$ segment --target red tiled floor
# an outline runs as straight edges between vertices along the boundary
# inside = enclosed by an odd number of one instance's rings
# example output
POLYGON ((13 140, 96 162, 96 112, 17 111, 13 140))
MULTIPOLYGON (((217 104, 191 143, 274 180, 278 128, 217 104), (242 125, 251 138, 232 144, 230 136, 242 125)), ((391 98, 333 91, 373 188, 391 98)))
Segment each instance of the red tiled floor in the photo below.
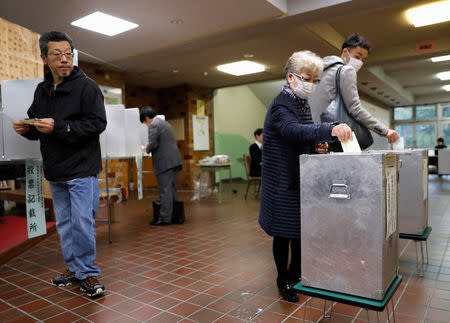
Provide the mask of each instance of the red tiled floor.
POLYGON ((140 321, 144 321, 149 319, 155 316, 160 313, 161 313, 161 310, 151 306, 142 306, 142 307, 134 311, 129 313, 128 315, 133 318, 140 321))
MULTIPOLYGON (((77 285, 61 288, 51 286, 50 278, 65 270, 57 235, 52 236, 0 267, 0 321, 22 320, 60 322, 210 322, 302 322, 304 311, 304 295, 298 304, 287 303, 281 299, 275 283, 275 269, 272 253, 272 240, 259 227, 257 222, 259 203, 254 197, 244 202, 240 194, 219 204, 215 201, 190 201, 191 195, 182 193, 188 221, 183 225, 160 227, 149 226, 145 202, 133 198, 116 206, 117 223, 112 224, 112 245, 107 242, 107 225, 98 224, 97 262, 102 270, 100 281, 106 284, 106 296, 90 300, 80 292, 77 285)), ((450 239, 450 224, 449 179, 434 179, 430 178, 429 221, 433 231, 428 242, 430 263, 423 278, 415 275, 415 246, 410 240, 400 240, 400 270, 404 278, 393 298, 396 308, 397 323, 450 322, 450 251, 446 249, 450 239)), ((332 319, 323 322, 364 322, 367 313, 356 307, 334 303, 332 319)), ((311 321, 315 322, 322 317, 323 300, 312 299, 311 321)), ((374 311, 369 311, 371 322, 376 318, 374 311)), ((235 184, 241 193, 242 187, 235 184)))

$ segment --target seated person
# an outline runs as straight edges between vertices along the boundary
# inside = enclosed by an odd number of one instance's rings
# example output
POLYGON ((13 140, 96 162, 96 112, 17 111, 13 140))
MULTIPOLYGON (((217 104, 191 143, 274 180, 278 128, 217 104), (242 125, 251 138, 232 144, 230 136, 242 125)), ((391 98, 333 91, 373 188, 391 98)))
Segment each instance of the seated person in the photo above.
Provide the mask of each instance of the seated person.
POLYGON ((251 156, 250 175, 252 177, 260 177, 261 175, 262 152, 261 149, 262 149, 263 135, 263 128, 259 128, 254 131, 255 141, 249 148, 250 158, 251 156))
POLYGON ((437 138, 437 145, 435 147, 435 154, 437 157, 438 153, 438 150, 441 149, 447 149, 447 147, 444 143, 444 139, 442 137, 438 137, 440 138, 437 138))

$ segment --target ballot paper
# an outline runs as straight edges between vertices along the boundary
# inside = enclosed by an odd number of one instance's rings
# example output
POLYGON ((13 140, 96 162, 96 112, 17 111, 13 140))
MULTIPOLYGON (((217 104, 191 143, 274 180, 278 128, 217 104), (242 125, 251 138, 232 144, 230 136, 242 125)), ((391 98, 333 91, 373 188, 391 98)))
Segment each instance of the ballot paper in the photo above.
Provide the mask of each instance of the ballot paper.
POLYGON ((356 133, 352 132, 352 139, 346 141, 341 143, 343 150, 343 152, 361 152, 361 149, 355 134, 356 133))
POLYGON ((392 149, 395 150, 403 150, 405 149, 404 144, 404 137, 400 137, 397 141, 392 144, 392 149))

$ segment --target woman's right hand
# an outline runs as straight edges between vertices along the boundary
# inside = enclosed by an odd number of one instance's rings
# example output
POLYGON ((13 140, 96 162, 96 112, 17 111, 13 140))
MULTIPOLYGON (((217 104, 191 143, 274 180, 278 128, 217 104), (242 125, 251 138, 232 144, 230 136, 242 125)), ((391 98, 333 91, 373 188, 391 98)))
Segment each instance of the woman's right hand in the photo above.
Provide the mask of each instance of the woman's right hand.
POLYGON ((25 124, 21 121, 19 120, 15 120, 13 123, 13 127, 15 131, 19 134, 23 134, 27 132, 29 129, 29 125, 25 124))
POLYGON ((350 127, 347 124, 343 123, 341 124, 339 124, 333 127, 331 134, 331 135, 336 137, 340 140, 338 141, 344 142, 348 140, 352 139, 352 131, 350 127))

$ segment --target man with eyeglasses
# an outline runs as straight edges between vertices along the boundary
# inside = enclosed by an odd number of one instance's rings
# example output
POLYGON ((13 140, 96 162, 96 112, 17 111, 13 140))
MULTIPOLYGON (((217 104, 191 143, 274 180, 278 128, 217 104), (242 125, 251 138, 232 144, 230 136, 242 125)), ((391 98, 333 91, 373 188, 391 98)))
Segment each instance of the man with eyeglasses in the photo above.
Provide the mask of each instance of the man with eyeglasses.
POLYGON ((39 40, 42 61, 48 66, 50 71, 35 90, 33 102, 27 113, 29 118, 36 119, 32 124, 26 124, 19 120, 14 121, 13 126, 16 132, 30 140, 39 140, 45 175, 50 184, 56 218, 56 224, 64 260, 69 267, 64 273, 52 279, 52 283, 57 286, 65 286, 79 282, 81 290, 91 297, 105 293, 105 287, 97 280, 100 270, 94 263, 96 256, 96 237, 95 216, 98 209, 99 197, 98 175, 102 168, 99 137, 106 127, 106 117, 103 96, 99 87, 78 68, 73 66, 73 44, 69 36, 61 32, 52 31, 43 34, 39 40))
MULTIPOLYGON (((319 76, 320 81, 315 92, 311 96, 308 101, 311 107, 312 116, 315 123, 321 123, 321 115, 335 98, 336 92, 336 74, 339 67, 343 66, 341 71, 340 82, 340 90, 343 100, 348 111, 360 124, 378 134, 387 138, 389 143, 393 143, 399 139, 398 133, 394 130, 387 127, 376 119, 362 107, 357 88, 357 73, 368 56, 371 48, 371 45, 365 37, 357 34, 352 34, 346 39, 342 45, 341 56, 327 56, 323 58, 324 68, 323 73, 319 76)), ((343 151, 339 142, 330 143, 329 150, 336 151, 343 151)))

